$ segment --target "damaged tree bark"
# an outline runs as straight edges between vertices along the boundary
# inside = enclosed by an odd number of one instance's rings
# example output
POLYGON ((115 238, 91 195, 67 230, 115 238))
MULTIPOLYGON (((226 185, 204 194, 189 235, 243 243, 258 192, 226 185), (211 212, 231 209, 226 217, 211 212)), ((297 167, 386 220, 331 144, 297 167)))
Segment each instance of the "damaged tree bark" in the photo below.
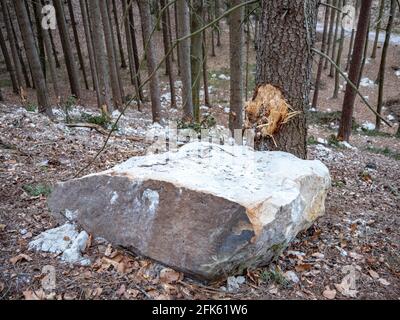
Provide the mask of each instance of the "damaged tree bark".
POLYGON ((291 1, 270 1, 262 0, 262 14, 260 18, 260 28, 257 51, 257 65, 256 82, 258 86, 269 84, 280 89, 285 99, 291 107, 290 112, 298 113, 285 123, 282 122, 273 137, 265 136, 259 131, 256 136, 255 147, 259 150, 279 150, 291 153, 301 158, 307 158, 306 143, 307 129, 304 111, 309 105, 309 96, 311 85, 312 47, 314 42, 318 4, 318 0, 306 1, 297 0, 291 1))

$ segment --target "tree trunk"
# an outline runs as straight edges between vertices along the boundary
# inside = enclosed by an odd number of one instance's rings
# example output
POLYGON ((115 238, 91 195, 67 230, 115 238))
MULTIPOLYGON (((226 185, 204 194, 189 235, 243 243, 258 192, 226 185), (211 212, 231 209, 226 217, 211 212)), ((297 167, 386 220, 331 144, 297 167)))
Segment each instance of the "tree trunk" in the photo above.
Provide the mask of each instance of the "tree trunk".
MULTIPOLYGON (((179 45, 180 67, 182 83, 182 92, 183 114, 183 120, 187 122, 193 121, 192 87, 191 88, 192 81, 191 77, 190 54, 190 38, 188 38, 182 41, 181 41, 179 45)), ((182 38, 190 34, 190 18, 189 7, 186 0, 177 0, 176 4, 177 6, 177 16, 178 34, 178 38, 182 38)))
MULTIPOLYGON (((46 80, 46 61, 45 46, 43 36, 44 31, 41 25, 42 18, 41 13, 41 6, 40 2, 36 2, 32 1, 32 3, 34 11, 35 23, 37 36, 37 40, 39 51, 40 60, 43 72, 46 80)), ((28 6, 28 2, 24 2, 27 4, 28 6)))
POLYGON ((137 44, 136 37, 136 33, 134 21, 133 8, 133 2, 129 0, 128 4, 129 4, 127 9, 128 11, 128 15, 130 31, 132 48, 133 55, 136 73, 137 82, 139 87, 139 96, 141 101, 144 101, 144 97, 142 87, 141 88, 140 68, 139 57, 137 44))
MULTIPOLYGON (((319 94, 320 84, 322 73, 323 68, 323 64, 325 59, 324 57, 320 56, 319 59, 316 76, 314 88, 314 93, 312 103, 312 107, 313 109, 317 109, 318 100, 319 94)), ((325 7, 324 27, 321 48, 321 52, 326 53, 328 27, 330 10, 329 7, 325 7)), ((328 4, 332 3, 330 2, 332 1, 328 0, 328 4)))
MULTIPOLYGON (((178 24, 177 5, 177 1, 175 1, 174 6, 174 11, 175 29, 175 35, 176 39, 179 39, 178 24)), ((180 48, 180 44, 179 43, 176 47, 177 56, 178 68, 178 76, 182 75, 181 74, 180 54, 179 52, 180 48)))
POLYGON ((57 21, 61 42, 63 48, 65 61, 70 84, 71 92, 74 95, 79 99, 81 95, 81 90, 79 80, 79 76, 77 68, 71 46, 67 25, 66 24, 64 10, 62 0, 52 0, 55 8, 57 21))
MULTIPOLYGON (((220 47, 221 45, 221 35, 220 24, 219 20, 216 24, 217 28, 217 47, 220 47)), ((220 15, 221 5, 220 0, 215 0, 215 16, 216 18, 220 17, 220 15)))
MULTIPOLYGON (((35 16, 37 20, 39 23, 38 28, 40 28, 43 41, 45 48, 45 52, 47 56, 47 59, 50 71, 50 75, 52 82, 55 95, 57 97, 57 101, 61 100, 60 99, 60 92, 58 82, 56 69, 56 65, 52 51, 51 43, 49 34, 50 30, 50 29, 46 30, 41 28, 41 6, 35 3, 34 8, 35 12, 35 16)), ((43 62, 46 63, 46 60, 43 62)))
POLYGON ((369 39, 370 21, 370 19, 369 18, 368 26, 368 30, 366 34, 365 46, 364 46, 362 62, 361 64, 360 71, 357 83, 357 88, 359 88, 363 73, 366 62, 367 57, 368 53, 369 39))
POLYGON ((119 52, 121 63, 121 68, 126 69, 127 67, 125 56, 122 43, 122 39, 120 30, 120 26, 118 16, 118 12, 115 0, 112 0, 112 4, 114 21, 116 30, 118 44, 119 52))
POLYGON ((209 94, 208 77, 207 58, 206 31, 205 29, 202 33, 203 37, 202 42, 202 58, 203 64, 202 62, 203 70, 203 76, 204 94, 204 104, 209 107, 211 106, 209 94))
MULTIPOLYGON (((171 48, 170 37, 170 33, 171 31, 168 24, 168 20, 167 13, 164 11, 162 15, 162 28, 164 47, 164 53, 166 56, 165 64, 166 62, 166 71, 168 75, 170 88, 171 100, 171 107, 176 109, 176 101, 175 84, 175 80, 171 54, 168 54, 171 48)), ((160 3, 162 8, 165 8, 166 4, 166 0, 161 0, 160 3)))
MULTIPOLYGON (((198 123, 200 122, 200 91, 202 72, 202 33, 197 33, 191 37, 191 68, 192 92, 193 108, 194 116, 194 120, 198 123)), ((191 18, 191 33, 194 33, 202 27, 203 23, 202 19, 203 13, 203 0, 193 0, 191 7, 192 11, 191 18)))
MULTIPOLYGON (((348 53, 347 57, 347 61, 346 65, 345 70, 348 71, 350 66, 354 43, 355 33, 355 22, 353 22, 353 26, 352 28, 350 40, 348 53)), ((355 16, 354 20, 357 17, 359 9, 359 0, 355 0, 355 16)))
POLYGON ((53 30, 49 29, 49 33, 52 49, 53 54, 55 59, 57 69, 58 68, 62 67, 61 66, 60 62, 58 58, 57 50, 56 50, 53 36, 52 31, 53 30))
POLYGON ((53 115, 50 103, 48 98, 48 94, 47 90, 44 76, 35 42, 25 5, 23 0, 16 0, 15 4, 18 22, 20 26, 21 30, 22 37, 24 42, 29 63, 31 67, 33 76, 33 80, 35 84, 37 96, 39 112, 45 113, 52 118, 53 115))
POLYGON ((315 38, 318 4, 317 0, 304 1, 300 0, 284 1, 273 1, 263 0, 259 29, 259 44, 257 48, 257 62, 256 85, 270 84, 280 89, 284 97, 294 110, 300 113, 281 126, 272 138, 268 137, 257 139, 254 146, 259 150, 279 150, 289 152, 303 159, 307 157, 306 141, 307 131, 305 111, 309 104, 309 95, 311 86, 312 48, 315 38))
POLYGON ((379 11, 377 19, 376 32, 374 41, 373 48, 371 55, 371 58, 374 59, 376 58, 376 55, 379 38, 380 31, 382 23, 384 9, 385 7, 385 0, 380 0, 379 11))
POLYGON ((89 5, 90 20, 92 27, 92 35, 94 54, 96 63, 99 85, 98 90, 100 99, 99 104, 102 111, 107 113, 113 111, 111 102, 110 91, 111 93, 110 84, 110 77, 108 72, 108 68, 106 56, 106 50, 104 42, 104 35, 102 31, 101 24, 101 14, 99 5, 99 1, 105 1, 103 0, 90 0, 89 5))
POLYGON ((17 80, 16 75, 15 69, 13 64, 11 61, 8 51, 4 36, 3 35, 1 28, 0 29, 0 45, 2 53, 3 54, 7 70, 9 72, 11 81, 12 83, 13 91, 15 94, 19 94, 19 85, 17 80))
POLYGON ((68 9, 71 21, 72 28, 74 37, 75 45, 77 51, 79 64, 80 64, 80 68, 82 71, 82 73, 86 89, 88 90, 89 88, 86 72, 85 65, 81 48, 77 29, 77 25, 74 12, 73 9, 72 0, 68 0, 67 2, 68 6, 68 9))
POLYGON ((14 63, 15 70, 18 83, 18 93, 21 93, 21 88, 24 88, 24 78, 21 64, 19 59, 18 50, 13 34, 9 17, 8 12, 6 0, 1 0, 1 4, 3 13, 3 16, 6 28, 8 39, 10 43, 11 53, 12 58, 14 63))
POLYGON ((150 11, 150 8, 148 0, 138 0, 139 9, 141 18, 142 32, 143 36, 145 40, 145 44, 147 44, 145 52, 148 72, 150 79, 150 90, 152 110, 153 122, 160 122, 161 118, 160 91, 159 85, 159 81, 156 68, 157 68, 157 64, 155 54, 155 48, 154 39, 151 34, 153 27, 153 23, 150 11))
MULTIPOLYGON (((95 61, 94 58, 93 43, 92 43, 90 26, 89 25, 89 20, 87 6, 87 2, 86 4, 84 0, 79 0, 82 17, 82 21, 84 28, 85 36, 90 67, 93 85, 93 90, 95 90, 98 94, 98 79, 95 61)), ((99 102, 99 97, 97 97, 99 102)), ((100 109, 101 105, 99 105, 100 109)))
MULTIPOLYGON (((368 23, 370 15, 372 0, 362 0, 361 5, 360 14, 358 22, 350 68, 349 73, 349 80, 355 84, 358 82, 361 64, 368 28, 368 23)), ((338 135, 338 139, 344 141, 349 141, 352 128, 352 119, 356 95, 356 91, 348 84, 347 84, 343 103, 341 120, 338 135)))
MULTIPOLYGON (((331 9, 330 12, 330 18, 328 35, 327 48, 327 50, 326 51, 329 56, 329 52, 330 52, 333 40, 333 34, 335 18, 336 11, 333 9, 331 9)), ((324 69, 327 69, 329 64, 327 59, 325 60, 324 69)), ((338 5, 337 4, 337 0, 332 0, 331 4, 334 6, 338 5)))
MULTIPOLYGON (((379 90, 378 94, 377 113, 380 115, 382 111, 383 100, 384 88, 385 72, 387 56, 388 51, 390 42, 390 38, 393 26, 393 23, 396 11, 396 0, 391 0, 390 8, 390 12, 386 29, 385 41, 383 46, 382 53, 380 68, 379 73, 379 90)), ((379 131, 381 124, 381 120, 377 115, 376 120, 376 130, 379 131)))
POLYGON ((111 83, 111 87, 113 96, 113 100, 114 104, 117 108, 120 108, 122 104, 123 98, 121 94, 121 91, 117 69, 118 69, 115 54, 114 44, 112 38, 111 34, 112 30, 109 21, 110 23, 108 12, 108 8, 106 0, 100 0, 99 3, 101 15, 105 41, 107 52, 108 64, 111 83))
MULTIPOLYGON (((229 32, 230 54, 230 103, 229 124, 229 128, 233 134, 236 128, 242 130, 243 124, 243 61, 244 63, 243 55, 244 39, 243 24, 242 24, 244 16, 244 7, 240 7, 229 15, 229 32)), ((243 1, 239 0, 231 0, 230 3, 231 7, 238 5, 243 1)))
MULTIPOLYGON (((338 37, 339 25, 341 25, 341 21, 340 16, 341 18, 341 12, 338 10, 337 10, 335 22, 335 29, 333 38, 333 42, 331 56, 331 58, 334 62, 336 59, 336 49, 338 41, 338 37)), ((330 66, 329 78, 330 77, 334 77, 335 73, 335 67, 332 63, 330 66)), ((342 10, 341 0, 337 0, 337 5, 338 9, 342 10)))
MULTIPOLYGON (((341 60, 343 49, 344 42, 345 30, 343 26, 341 26, 341 31, 339 41, 339 46, 336 58, 336 65, 340 67, 341 65, 341 60)), ((335 82, 333 96, 334 99, 338 98, 339 89, 340 83, 339 85, 340 79, 340 75, 339 71, 335 68, 335 82)), ((345 6, 345 0, 340 0, 338 1, 342 2, 341 7, 345 6)))

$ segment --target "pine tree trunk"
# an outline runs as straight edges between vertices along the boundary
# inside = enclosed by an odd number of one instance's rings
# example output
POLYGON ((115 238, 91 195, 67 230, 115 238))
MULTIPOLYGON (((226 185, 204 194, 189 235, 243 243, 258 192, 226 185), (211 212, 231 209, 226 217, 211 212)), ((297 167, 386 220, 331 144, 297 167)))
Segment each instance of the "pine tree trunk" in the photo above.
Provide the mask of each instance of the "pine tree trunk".
POLYGON ((53 55, 55 59, 57 69, 58 68, 62 67, 61 66, 60 62, 58 58, 57 50, 56 50, 53 36, 52 31, 53 30, 49 29, 49 33, 52 49, 53 55))
POLYGON ((121 63, 121 68, 126 69, 127 67, 125 56, 122 43, 122 39, 120 30, 120 26, 118 16, 118 12, 115 0, 112 0, 112 8, 114 20, 116 31, 118 44, 119 52, 121 63))
POLYGON ((15 0, 15 4, 18 22, 20 26, 22 36, 26 50, 28 60, 32 70, 33 78, 35 84, 38 102, 39 112, 45 113, 52 118, 53 115, 50 103, 48 98, 48 94, 44 76, 34 38, 32 29, 29 20, 25 5, 23 0, 15 0))
POLYGON ((1 0, 1 4, 3 15, 4 21, 6 28, 8 39, 10 43, 11 52, 11 56, 14 64, 16 74, 16 78, 18 83, 18 90, 19 94, 21 92, 21 88, 24 88, 24 78, 21 64, 19 59, 18 50, 13 34, 9 17, 8 12, 6 0, 1 0))
POLYGON ((117 69, 118 69, 116 61, 114 45, 112 38, 111 31, 112 33, 111 27, 109 21, 108 9, 106 0, 100 0, 99 2, 101 15, 105 41, 107 52, 108 64, 111 83, 111 87, 112 91, 114 105, 119 109, 122 105, 122 99, 121 91, 117 69))
MULTIPOLYGON (((314 109, 317 109, 318 100, 319 94, 320 84, 323 68, 323 66, 325 58, 321 56, 319 59, 315 81, 313 98, 311 107, 314 109)), ((327 41, 328 30, 329 22, 329 17, 330 11, 329 7, 325 7, 324 27, 321 48, 321 52, 326 53, 327 41)), ((328 0, 328 4, 330 4, 331 0, 328 0)))
MULTIPOLYGON (((45 46, 43 36, 44 31, 41 25, 42 16, 41 15, 41 6, 40 2, 32 2, 33 7, 34 11, 35 22, 37 37, 37 41, 39 50, 40 60, 43 72, 46 80, 46 61, 45 46)), ((28 2, 25 3, 28 4, 28 2)))
MULTIPOLYGON (((174 11, 175 29, 175 38, 178 39, 179 39, 178 23, 177 6, 177 1, 175 1, 174 6, 174 11)), ((179 43, 176 47, 177 56, 178 68, 178 76, 182 75, 181 74, 180 54, 179 52, 180 48, 180 44, 179 43)))
POLYGON ((380 31, 382 23, 383 16, 385 4, 385 0, 380 0, 378 17, 377 18, 376 32, 374 41, 373 48, 371 55, 371 58, 374 59, 376 58, 376 55, 379 38, 380 31))
MULTIPOLYGON (((365 43, 368 30, 368 26, 371 8, 372 0, 362 0, 361 5, 360 14, 358 22, 350 68, 349 73, 349 80, 356 84, 357 84, 359 77, 363 53, 364 51, 365 43)), ((352 119, 354 108, 354 104, 356 96, 356 91, 349 85, 347 85, 343 102, 342 113, 338 135, 338 139, 344 141, 349 141, 352 129, 352 119)))
POLYGON ((5 62, 8 73, 9 71, 11 81, 12 83, 13 91, 15 94, 19 94, 19 86, 18 81, 16 77, 16 72, 13 64, 11 61, 8 51, 4 36, 3 35, 1 27, 0 30, 0 45, 1 49, 5 62))
MULTIPOLYGON (((87 2, 86 4, 84 0, 79 0, 82 17, 82 21, 84 28, 85 36, 90 67, 93 85, 93 91, 94 89, 97 93, 98 92, 97 87, 98 89, 98 79, 96 67, 95 63, 94 58, 93 44, 91 38, 91 31, 89 25, 89 20, 87 6, 87 2)), ((97 97, 99 102, 99 97, 97 97)), ((100 109, 101 105, 99 105, 100 109)))
MULTIPOLYGON (((331 56, 331 58, 334 62, 336 59, 336 49, 338 41, 338 37, 339 27, 341 25, 341 21, 340 16, 341 18, 341 12, 338 10, 337 10, 335 22, 335 29, 333 38, 333 42, 331 56)), ((332 63, 330 66, 329 78, 330 77, 334 77, 335 73, 335 67, 332 63)), ((337 0, 337 5, 338 9, 342 10, 341 0, 337 0)))
POLYGON ((370 22, 370 18, 369 20, 368 25, 368 30, 366 35, 365 46, 364 46, 362 62, 361 64, 360 71, 357 83, 357 88, 359 88, 361 80, 363 75, 364 69, 365 66, 368 53, 369 39, 370 22))
MULTIPOLYGON (((390 12, 386 29, 385 41, 383 46, 382 53, 380 68, 379 73, 379 90, 378 94, 377 113, 380 115, 382 111, 384 88, 385 72, 387 56, 388 51, 390 42, 390 38, 393 26, 393 23, 396 11, 396 0, 391 0, 390 8, 390 12)), ((381 120, 377 115, 376 120, 376 130, 379 131, 381 126, 381 120)))
POLYGON ((207 55, 206 35, 206 31, 205 29, 202 33, 203 37, 202 42, 202 55, 203 65, 202 63, 203 69, 203 76, 204 94, 204 104, 209 107, 211 106, 209 92, 208 80, 207 55))
POLYGON ((67 71, 70 83, 71 93, 80 99, 81 94, 81 90, 79 80, 79 76, 77 68, 71 46, 67 25, 66 24, 64 10, 62 0, 52 0, 55 8, 57 21, 61 42, 63 48, 64 54, 64 59, 67 67, 67 71))
MULTIPOLYGON (((191 85, 192 85, 191 73, 190 58, 190 37, 180 42, 179 46, 180 66, 182 85, 183 120, 186 122, 190 122, 193 121, 193 114, 192 91, 191 85)), ((188 5, 186 0, 177 0, 176 4, 177 6, 177 16, 178 34, 178 38, 182 38, 190 34, 190 14, 188 5)))
MULTIPOLYGON (((339 46, 336 58, 336 65, 340 67, 341 67, 341 60, 343 49, 345 33, 345 29, 341 24, 341 31, 339 41, 339 46)), ((334 99, 338 98, 340 82, 340 75, 339 71, 335 68, 334 72, 335 74, 335 82, 333 96, 334 99)), ((338 0, 343 3, 341 3, 341 7, 345 6, 345 0, 338 0)))
POLYGON ((104 35, 102 31, 101 22, 102 21, 100 9, 99 2, 105 0, 91 0, 89 3, 90 22, 92 26, 92 35, 93 47, 97 70, 99 85, 98 90, 100 99, 99 104, 102 111, 108 113, 113 111, 111 100, 110 77, 108 71, 109 70, 107 62, 106 54, 106 50, 104 40, 104 35))
MULTIPOLYGON (((220 17, 221 5, 220 0, 215 0, 215 18, 216 18, 220 17)), ((217 28, 217 47, 220 47, 221 45, 221 35, 220 24, 219 20, 216 24, 217 28)))
MULTIPOLYGON (((200 91, 202 72, 202 33, 197 33, 191 37, 191 68, 192 92, 193 108, 194 116, 194 120, 198 123, 200 122, 200 91)), ((193 0, 191 7, 192 11, 191 18, 191 32, 193 33, 200 29, 203 23, 202 19, 203 13, 203 0, 193 0)))
MULTIPOLYGON (((231 74, 230 79, 230 103, 229 124, 229 128, 233 134, 236 129, 242 129, 243 125, 243 62, 244 34, 243 29, 244 7, 241 7, 229 15, 229 32, 230 54, 230 70, 231 74)), ((243 1, 237 0, 231 0, 230 3, 231 7, 238 5, 243 1)))
POLYGON ((132 49, 135 67, 136 73, 137 82, 139 86, 139 92, 140 100, 144 102, 144 97, 142 87, 141 88, 140 67, 138 50, 136 38, 136 33, 134 21, 133 8, 133 4, 130 0, 129 5, 127 9, 128 11, 129 24, 130 30, 132 49))
MULTIPOLYGON (((168 54, 171 48, 170 37, 170 33, 171 31, 168 24, 168 20, 167 13, 164 11, 162 15, 162 28, 164 48, 164 53, 166 56, 165 62, 166 64, 166 72, 168 76, 169 80, 171 99, 171 107, 176 109, 176 101, 175 84, 175 80, 171 54, 168 54)), ((166 5, 166 0, 160 0, 160 4, 163 9, 166 5)))
POLYGON ((85 65, 81 48, 77 29, 77 25, 75 17, 74 10, 73 12, 72 0, 67 0, 69 14, 70 16, 73 33, 74 37, 75 45, 77 51, 78 59, 82 73, 85 85, 85 87, 88 91, 89 87, 86 72, 85 65))
POLYGON ((259 29, 259 44, 257 52, 257 61, 256 84, 260 85, 269 84, 281 89, 284 97, 295 111, 301 112, 281 126, 274 135, 274 139, 268 137, 257 139, 254 146, 259 150, 279 150, 289 152, 303 159, 307 157, 306 141, 307 131, 305 111, 309 104, 309 95, 311 87, 312 47, 314 43, 318 8, 318 0, 302 1, 304 0, 280 1, 273 1, 263 0, 259 29))
MULTIPOLYGON (((41 33, 43 41, 45 48, 45 52, 47 56, 48 66, 49 64, 50 75, 52 82, 55 95, 56 96, 58 101, 60 100, 60 92, 58 82, 56 69, 56 65, 52 51, 51 43, 49 34, 50 30, 49 28, 48 30, 42 29, 41 27, 41 22, 39 22, 38 28, 41 28, 42 32, 41 33)), ((35 12, 35 16, 38 22, 39 21, 41 21, 41 5, 35 4, 34 7, 35 12)), ((46 63, 46 60, 43 62, 46 63)))
POLYGON ((148 72, 150 79, 150 91, 152 110, 153 122, 160 122, 161 118, 160 90, 159 85, 159 81, 157 71, 157 64, 155 54, 155 48, 154 39, 151 34, 153 27, 153 23, 148 0, 138 0, 139 9, 141 18, 142 32, 145 42, 143 43, 147 44, 145 52, 148 72))
MULTIPOLYGON (((348 71, 351 63, 351 58, 353 50, 355 34, 356 30, 355 29, 355 22, 353 22, 353 26, 352 28, 350 40, 348 53, 347 57, 347 61, 346 65, 345 70, 348 71)), ((357 17, 359 13, 359 0, 355 0, 355 17, 357 17)))
POLYGON ((137 69, 136 69, 133 50, 131 31, 129 24, 129 18, 128 9, 127 5, 126 0, 122 0, 122 7, 124 14, 125 19, 124 20, 125 34, 127 49, 129 66, 131 79, 131 83, 135 86, 136 96, 136 100, 139 112, 141 109, 141 101, 143 101, 142 89, 140 87, 140 83, 138 82, 139 78, 139 73, 137 69))
MULTIPOLYGON (((333 43, 333 33, 334 29, 335 17, 336 11, 333 9, 331 9, 330 12, 330 18, 328 36, 327 49, 326 51, 328 55, 331 49, 331 47, 333 43)), ((329 64, 327 59, 325 60, 324 69, 327 69, 329 64)), ((338 5, 337 4, 337 0, 332 0, 331 4, 334 6, 338 5)))

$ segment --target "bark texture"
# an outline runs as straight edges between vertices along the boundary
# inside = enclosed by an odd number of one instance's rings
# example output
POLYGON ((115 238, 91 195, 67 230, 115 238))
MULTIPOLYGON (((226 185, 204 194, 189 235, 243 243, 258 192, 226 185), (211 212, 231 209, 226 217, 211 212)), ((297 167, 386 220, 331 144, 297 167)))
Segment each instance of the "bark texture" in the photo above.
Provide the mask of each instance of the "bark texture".
POLYGON ((259 35, 257 51, 256 85, 270 84, 281 89, 284 96, 294 111, 301 112, 278 130, 273 139, 267 138, 256 139, 255 145, 258 150, 282 150, 293 154, 301 158, 307 158, 306 143, 307 129, 304 111, 309 105, 309 96, 311 85, 311 75, 312 57, 311 48, 314 44, 317 15, 318 1, 304 1, 300 0, 288 1, 271 1, 263 0, 262 5, 262 13, 260 18, 259 35))

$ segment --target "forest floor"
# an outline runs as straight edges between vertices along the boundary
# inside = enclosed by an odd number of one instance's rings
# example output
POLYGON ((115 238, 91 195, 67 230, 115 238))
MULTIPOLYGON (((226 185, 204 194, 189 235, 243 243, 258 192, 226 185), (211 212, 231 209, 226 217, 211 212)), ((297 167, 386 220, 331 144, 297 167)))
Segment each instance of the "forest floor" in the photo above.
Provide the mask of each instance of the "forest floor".
MULTIPOLYGON (((333 183, 326 202, 326 214, 308 230, 300 234, 287 250, 270 266, 247 271, 244 277, 206 285, 185 277, 177 272, 167 277, 160 277, 160 272, 164 267, 148 259, 133 255, 121 249, 93 239, 84 254, 93 262, 87 267, 69 265, 61 262, 58 255, 28 251, 28 242, 43 231, 57 226, 47 207, 46 198, 55 182, 70 179, 94 158, 106 137, 95 130, 67 127, 63 110, 56 109, 57 121, 53 122, 23 105, 5 89, 6 102, 0 105, 0 299, 334 299, 400 299, 400 140, 394 136, 400 114, 399 91, 400 79, 394 72, 399 66, 399 48, 392 45, 389 55, 385 87, 385 101, 394 101, 386 106, 383 115, 393 123, 393 128, 384 125, 381 133, 360 129, 374 122, 374 117, 357 98, 354 121, 360 126, 353 131, 350 148, 341 146, 331 136, 337 132, 338 116, 343 96, 341 91, 339 99, 330 99, 334 81, 324 74, 318 111, 308 113, 309 123, 309 159, 320 159, 330 170, 333 183), (54 266, 56 273, 56 288, 52 291, 44 291, 42 287, 45 266, 54 266)), ((85 173, 104 170, 133 156, 145 154, 148 143, 145 138, 146 132, 159 131, 159 127, 151 123, 149 105, 141 112, 130 108, 120 122, 118 134, 111 138, 105 150, 85 173)), ((222 74, 229 75, 225 59, 228 46, 224 41, 217 58, 209 58, 210 81, 213 108, 202 108, 203 113, 210 113, 217 119, 219 126, 226 126, 229 95, 229 82, 218 78, 222 74)), ((93 93, 87 92, 81 104, 86 107, 74 107, 70 112, 72 117, 87 119, 94 114, 93 93)), ((163 113, 165 120, 179 117, 179 112, 168 109, 167 88, 163 85, 163 113)), ((367 61, 364 77, 374 80, 377 74, 379 59, 367 61)), ((360 88, 374 106, 377 98, 377 85, 370 85, 360 88)), ((28 92, 30 99, 34 101, 33 92, 28 92)), ((254 62, 254 52, 249 60, 254 62)))

